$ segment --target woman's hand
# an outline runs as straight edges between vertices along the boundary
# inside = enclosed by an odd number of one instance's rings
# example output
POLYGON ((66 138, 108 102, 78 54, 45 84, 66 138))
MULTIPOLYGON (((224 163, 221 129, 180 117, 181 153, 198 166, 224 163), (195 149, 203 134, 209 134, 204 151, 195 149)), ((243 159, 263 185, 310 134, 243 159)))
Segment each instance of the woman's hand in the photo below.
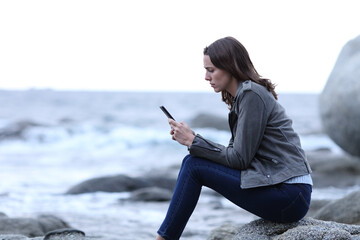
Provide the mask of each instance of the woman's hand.
POLYGON ((172 139, 178 142, 183 145, 190 147, 195 137, 193 132, 190 128, 185 122, 181 122, 179 123, 169 118, 168 121, 171 128, 170 134, 172 135, 172 139))

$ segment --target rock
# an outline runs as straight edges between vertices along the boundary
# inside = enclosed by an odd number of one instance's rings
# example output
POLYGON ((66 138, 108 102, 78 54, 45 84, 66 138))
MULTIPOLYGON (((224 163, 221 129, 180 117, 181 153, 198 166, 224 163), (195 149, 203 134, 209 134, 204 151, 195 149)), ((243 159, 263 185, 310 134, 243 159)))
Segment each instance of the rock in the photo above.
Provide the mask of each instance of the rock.
POLYGON ((148 187, 150 188, 145 188, 139 189, 131 193, 130 200, 139 201, 154 201, 158 202, 165 201, 170 201, 172 197, 172 193, 170 190, 162 188, 156 187, 148 187))
POLYGON ((6 217, 8 216, 4 213, 0 212, 0 218, 6 217))
POLYGON ((325 199, 321 200, 316 200, 315 199, 311 200, 311 202, 310 207, 306 216, 311 217, 313 217, 319 210, 320 209, 332 201, 330 200, 325 199))
POLYGON ((221 240, 230 239, 234 237, 237 232, 238 234, 238 229, 239 227, 234 225, 230 223, 226 223, 221 226, 212 230, 208 238, 208 240, 221 240))
POLYGON ((6 217, 0 218, 0 234, 18 234, 23 235, 29 237, 33 237, 44 236, 47 231, 51 231, 60 228, 66 228, 70 226, 60 219, 53 216, 47 215, 45 216, 40 216, 36 219, 30 218, 12 218, 6 217))
POLYGON ((275 240, 302 239, 316 239, 337 240, 346 240, 351 239, 351 234, 348 232, 342 229, 335 228, 335 229, 325 226, 301 226, 294 228, 287 231, 283 234, 273 239, 275 240))
POLYGON ((13 123, 12 123, 5 127, 1 129, 0 130, 0 141, 3 140, 5 140, 9 138, 23 138, 24 132, 31 127, 44 126, 44 125, 30 121, 24 120, 25 121, 20 121, 13 123))
POLYGON ((142 179, 148 183, 151 188, 151 186, 156 187, 158 187, 170 190, 172 193, 174 189, 176 184, 177 179, 177 175, 175 178, 171 177, 162 177, 164 176, 168 176, 169 174, 167 175, 165 174, 161 176, 155 176, 141 177, 141 179, 142 179))
POLYGON ((27 236, 12 234, 6 234, 4 235, 0 234, 0 240, 26 240, 30 239, 26 237, 27 236))
POLYGON ((210 114, 200 113, 191 120, 190 124, 192 128, 214 128, 220 130, 224 130, 229 131, 229 124, 227 119, 219 116, 210 114))
POLYGON ((324 129, 331 139, 347 152, 351 154, 351 155, 360 156, 360 100, 360 35, 358 37, 348 42, 343 48, 331 73, 324 89, 319 98, 320 113, 324 129))
POLYGON ((44 240, 81 240, 85 239, 85 233, 81 231, 76 229, 67 228, 65 229, 61 229, 49 232, 45 235, 44 240))
POLYGON ((354 240, 360 238, 360 226, 343 224, 339 223, 322 221, 310 218, 306 218, 295 223, 285 224, 274 223, 261 219, 253 221, 240 227, 234 225, 230 228, 231 232, 223 238, 219 235, 213 234, 219 229, 213 231, 208 239, 209 240, 271 240, 313 240, 324 239, 331 240, 350 239, 354 240))
POLYGON ((329 203, 322 207, 313 217, 321 220, 333 221, 350 224, 360 224, 360 191, 356 191, 340 199, 329 203))
POLYGON ((94 192, 100 191, 105 192, 117 192, 132 191, 140 188, 147 187, 147 183, 141 179, 134 178, 123 175, 117 175, 115 176, 108 176, 96 178, 88 180, 76 185, 67 191, 66 194, 78 194, 94 192))
POLYGON ((31 237, 41 236, 45 234, 42 230, 42 229, 38 221, 34 219, 26 218, 1 218, 0 221, 0 234, 21 234, 26 236, 31 237))
POLYGON ((105 192, 122 192, 133 191, 141 188, 154 187, 152 186, 160 187, 172 190, 174 188, 176 181, 175 179, 162 177, 141 177, 135 178, 120 174, 115 176, 108 176, 91 179, 83 182, 73 187, 66 192, 66 194, 78 194, 94 192, 100 191, 105 192))
POLYGON ((327 187, 331 186, 340 188, 353 186, 360 185, 360 163, 357 157, 353 157, 346 155, 340 155, 325 151, 320 152, 307 152, 307 158, 311 167, 313 171, 312 176, 315 188, 320 188, 327 187))
POLYGON ((70 227, 66 222, 59 218, 55 216, 51 215, 41 215, 38 217, 38 221, 40 225, 43 232, 45 233, 58 229, 68 228, 70 227))

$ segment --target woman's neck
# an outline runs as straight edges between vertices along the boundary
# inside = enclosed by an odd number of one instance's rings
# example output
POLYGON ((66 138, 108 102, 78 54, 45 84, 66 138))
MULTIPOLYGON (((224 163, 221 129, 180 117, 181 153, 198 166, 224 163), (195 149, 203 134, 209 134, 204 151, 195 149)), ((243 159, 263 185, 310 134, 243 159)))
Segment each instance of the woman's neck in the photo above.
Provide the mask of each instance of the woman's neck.
POLYGON ((240 84, 234 77, 233 79, 229 85, 229 86, 226 90, 234 97, 235 97, 237 90, 239 84, 240 84))

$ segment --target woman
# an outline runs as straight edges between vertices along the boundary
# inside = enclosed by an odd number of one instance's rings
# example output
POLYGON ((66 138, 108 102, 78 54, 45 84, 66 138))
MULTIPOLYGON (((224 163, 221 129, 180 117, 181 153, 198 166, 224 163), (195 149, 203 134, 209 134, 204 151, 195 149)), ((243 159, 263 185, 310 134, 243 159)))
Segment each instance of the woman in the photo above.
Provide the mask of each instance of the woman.
POLYGON ((206 70, 205 79, 213 87, 215 92, 221 92, 223 101, 228 105, 230 110, 228 118, 232 136, 227 147, 208 140, 199 135, 195 135, 186 123, 169 120, 171 131, 172 139, 188 147, 190 154, 185 157, 182 164, 174 192, 166 217, 159 230, 156 240, 168 240, 179 239, 198 201, 202 186, 206 186, 216 191, 240 207, 264 219, 275 222, 284 223, 294 222, 303 218, 309 209, 312 189, 311 169, 307 161, 298 136, 292 128, 292 122, 285 113, 284 109, 277 101, 277 95, 274 90, 275 86, 267 79, 262 78, 255 69, 246 50, 240 42, 230 36, 216 41, 204 49, 204 66, 206 70))

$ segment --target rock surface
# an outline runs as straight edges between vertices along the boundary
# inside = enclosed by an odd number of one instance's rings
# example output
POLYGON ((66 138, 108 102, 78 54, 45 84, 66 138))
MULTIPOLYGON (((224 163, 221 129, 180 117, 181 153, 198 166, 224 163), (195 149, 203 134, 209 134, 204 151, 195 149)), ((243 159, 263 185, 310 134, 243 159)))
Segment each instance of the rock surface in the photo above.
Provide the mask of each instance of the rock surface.
POLYGON ((334 221, 342 223, 352 224, 356 224, 360 225, 360 191, 356 191, 338 200, 329 203, 324 206, 319 210, 317 212, 314 216, 314 218, 329 221, 334 221))
POLYGON ((16 234, 23 235, 28 237, 32 237, 43 236, 49 231, 55 230, 61 228, 69 228, 68 224, 62 220, 54 216, 48 215, 42 215, 35 219, 31 218, 18 218, 0 217, 0 234, 16 234))
POLYGON ((0 234, 0 239, 3 240, 27 240, 28 238, 22 235, 9 234, 5 235, 0 234))
POLYGON ((159 187, 168 189, 173 190, 176 183, 176 179, 161 177, 147 177, 149 178, 141 177, 135 178, 120 174, 120 175, 100 177, 87 180, 81 183, 76 185, 67 191, 66 194, 78 194, 96 192, 100 191, 105 192, 122 192, 133 191, 141 188, 154 187, 159 187))
POLYGON ((239 227, 230 223, 226 223, 221 226, 213 230, 210 234, 208 238, 208 240, 220 240, 231 239, 238 233, 238 229, 239 227))
POLYGON ((310 207, 307 214, 305 215, 308 217, 314 217, 314 215, 316 215, 320 209, 329 203, 333 201, 326 199, 319 200, 313 199, 311 201, 310 207))
POLYGON ((207 240, 289 240, 287 239, 296 240, 317 240, 321 239, 334 240, 346 239, 353 240, 360 238, 360 226, 354 225, 348 225, 339 223, 322 221, 310 218, 306 218, 298 222, 289 224, 279 224, 266 221, 261 219, 253 221, 242 226, 233 225, 233 227, 229 227, 229 223, 225 225, 213 230, 207 240), (225 235, 224 232, 228 232, 225 235))
POLYGON ((215 115, 203 113, 200 113, 191 120, 190 124, 192 128, 214 128, 220 130, 225 130, 229 131, 229 126, 227 118, 225 118, 215 115))
POLYGON ((323 125, 325 132, 343 149, 352 155, 360 156, 360 87, 360 35, 358 37, 348 42, 343 48, 331 73, 319 100, 320 112, 323 125))
POLYGON ((162 188, 156 187, 148 187, 150 188, 145 188, 139 189, 131 193, 130 200, 141 201, 154 201, 158 202, 165 201, 170 201, 172 197, 172 193, 170 190, 162 188))
POLYGON ((67 228, 65 229, 60 229, 49 232, 45 235, 44 240, 72 240, 70 239, 77 240, 81 240, 85 239, 85 233, 81 231, 76 229, 67 228))
POLYGON ((360 162, 358 158, 346 155, 339 154, 335 154, 328 151, 314 151, 312 152, 307 152, 307 158, 311 167, 313 171, 312 175, 314 186, 315 188, 332 187, 336 187, 340 188, 353 186, 360 185, 360 162))

